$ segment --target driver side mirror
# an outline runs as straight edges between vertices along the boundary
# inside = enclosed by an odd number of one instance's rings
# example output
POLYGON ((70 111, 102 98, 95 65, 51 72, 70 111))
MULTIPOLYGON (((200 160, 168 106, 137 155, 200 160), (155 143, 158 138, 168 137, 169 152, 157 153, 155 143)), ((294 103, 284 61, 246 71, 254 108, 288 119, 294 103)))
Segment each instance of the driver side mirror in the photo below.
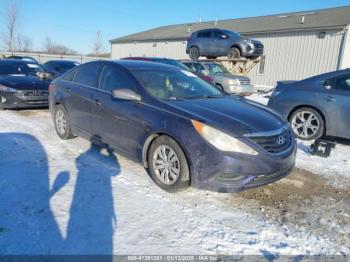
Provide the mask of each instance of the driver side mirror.
POLYGON ((112 97, 119 99, 133 101, 137 101, 137 102, 141 101, 141 96, 132 90, 124 88, 125 89, 114 89, 112 92, 112 97))

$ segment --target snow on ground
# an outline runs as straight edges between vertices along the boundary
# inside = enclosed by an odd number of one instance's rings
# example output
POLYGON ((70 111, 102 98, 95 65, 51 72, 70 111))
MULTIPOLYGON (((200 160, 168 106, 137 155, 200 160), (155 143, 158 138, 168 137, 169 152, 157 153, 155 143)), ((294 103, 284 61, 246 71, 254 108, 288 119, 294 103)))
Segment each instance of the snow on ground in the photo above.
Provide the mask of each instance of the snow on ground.
POLYGON ((79 138, 63 142, 56 136, 48 110, 29 110, 25 111, 0 111, 0 254, 175 254, 222 254, 231 255, 258 254, 271 258, 281 255, 328 254, 350 254, 350 193, 346 190, 334 188, 326 184, 316 175, 297 169, 287 178, 267 186, 237 194, 222 194, 198 190, 190 188, 179 193, 171 194, 164 192, 153 183, 142 166, 119 155, 112 154, 90 145, 89 141, 79 138))
MULTIPOLYGON (((315 156, 310 153, 310 147, 313 142, 306 142, 298 139, 298 151, 296 163, 296 166, 300 168, 322 176, 327 179, 327 181, 335 186, 340 187, 350 187, 350 140, 342 140, 338 139, 336 146, 331 152, 331 156, 327 158, 323 158, 318 156, 315 156)), ((247 98, 265 105, 267 105, 270 94, 261 94, 257 93, 247 97, 247 98)))

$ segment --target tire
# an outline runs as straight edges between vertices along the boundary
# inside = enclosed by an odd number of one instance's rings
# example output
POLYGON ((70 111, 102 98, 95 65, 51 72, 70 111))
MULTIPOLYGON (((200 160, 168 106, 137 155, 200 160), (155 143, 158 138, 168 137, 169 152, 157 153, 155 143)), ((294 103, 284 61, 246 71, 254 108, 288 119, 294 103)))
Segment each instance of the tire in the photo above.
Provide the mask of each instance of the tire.
POLYGON ((325 124, 323 118, 318 111, 312 108, 308 107, 304 107, 297 110, 292 113, 289 119, 292 129, 294 136, 299 139, 308 141, 317 139, 323 136, 325 128, 324 129, 325 124))
POLYGON ((57 134, 61 139, 66 140, 71 139, 75 137, 71 131, 71 126, 68 114, 64 106, 60 105, 56 105, 54 109, 54 121, 55 129, 57 134))
POLYGON ((228 59, 239 59, 241 57, 241 53, 239 49, 235 47, 231 47, 228 53, 228 59))
POLYGON ((190 59, 195 60, 199 59, 200 55, 200 52, 198 48, 196 47, 191 47, 189 50, 189 55, 190 59))
POLYGON ((183 151, 177 142, 171 138, 165 135, 163 135, 156 138, 152 143, 149 150, 148 157, 148 164, 151 177, 156 184, 161 188, 166 191, 171 192, 176 192, 185 188, 189 186, 190 178, 190 173, 187 159, 183 151), (167 160, 170 155, 171 161, 167 160), (167 156, 164 158, 163 156, 167 156))

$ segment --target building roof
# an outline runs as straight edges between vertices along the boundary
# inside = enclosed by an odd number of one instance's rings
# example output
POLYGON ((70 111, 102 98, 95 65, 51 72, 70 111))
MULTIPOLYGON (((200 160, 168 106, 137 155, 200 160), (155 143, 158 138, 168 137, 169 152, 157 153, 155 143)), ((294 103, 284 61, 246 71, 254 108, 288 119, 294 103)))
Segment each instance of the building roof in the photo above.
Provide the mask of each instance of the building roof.
POLYGON ((350 24, 350 6, 345 6, 334 8, 308 11, 288 13, 264 16, 222 20, 197 23, 192 23, 164 26, 129 35, 110 40, 111 43, 119 43, 147 41, 186 40, 190 34, 198 30, 208 28, 221 28, 239 32, 245 35, 272 32, 319 29, 334 28, 340 28, 350 24))

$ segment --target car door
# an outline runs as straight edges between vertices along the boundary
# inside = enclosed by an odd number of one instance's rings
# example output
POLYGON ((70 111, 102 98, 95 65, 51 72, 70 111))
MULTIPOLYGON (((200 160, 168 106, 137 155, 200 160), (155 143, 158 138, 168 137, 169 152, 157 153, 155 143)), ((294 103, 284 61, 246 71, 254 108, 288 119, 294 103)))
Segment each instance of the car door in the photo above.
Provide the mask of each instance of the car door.
POLYGON ((139 118, 139 112, 141 104, 137 102, 114 98, 112 95, 112 91, 116 89, 131 89, 138 93, 137 87, 135 81, 126 70, 116 65, 106 64, 103 68, 101 74, 98 92, 94 93, 93 120, 93 125, 94 135, 100 138, 102 142, 126 154, 130 157, 136 159, 137 155, 137 149, 140 149, 139 139, 144 132, 144 127, 142 126, 142 122, 139 118))
POLYGON ((94 63, 90 63, 80 66, 75 74, 73 81, 65 83, 64 89, 67 94, 65 101, 65 105, 70 117, 72 129, 78 131, 78 132, 90 137, 92 133, 91 122, 91 116, 92 106, 94 102, 93 98, 93 94, 96 90, 98 86, 99 75, 101 70, 101 65, 98 61, 94 63))
POLYGON ((215 30, 214 31, 214 35, 211 48, 212 48, 211 52, 212 54, 221 55, 227 55, 228 47, 227 48, 228 42, 228 38, 230 37, 221 30, 217 29, 215 30))
POLYGON ((211 55, 212 45, 213 38, 212 37, 212 31, 214 30, 205 30, 198 32, 198 37, 199 41, 198 43, 201 55, 205 56, 210 55, 211 55))
POLYGON ((350 138, 350 121, 348 121, 350 109, 350 74, 345 75, 332 78, 328 79, 323 82, 323 89, 321 95, 321 102, 324 108, 327 112, 329 119, 329 125, 332 132, 335 136, 346 138, 350 138))

